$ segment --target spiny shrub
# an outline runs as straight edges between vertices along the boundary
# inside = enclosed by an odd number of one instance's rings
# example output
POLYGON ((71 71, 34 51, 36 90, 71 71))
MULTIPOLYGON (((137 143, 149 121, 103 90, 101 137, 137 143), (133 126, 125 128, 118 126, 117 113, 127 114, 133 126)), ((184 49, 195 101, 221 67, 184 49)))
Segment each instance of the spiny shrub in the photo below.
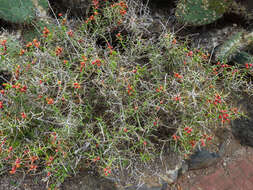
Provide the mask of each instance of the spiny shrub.
POLYGON ((92 14, 87 18, 73 26, 67 18, 61 13, 56 21, 58 25, 49 29, 45 27, 41 32, 41 40, 35 39, 28 43, 15 46, 15 52, 11 48, 14 41, 9 39, 1 41, 0 57, 1 69, 7 70, 12 73, 12 79, 2 85, 0 100, 0 166, 12 174, 23 170, 28 173, 39 171, 45 174, 45 181, 59 184, 70 174, 76 172, 82 166, 95 168, 104 176, 115 174, 121 167, 127 167, 134 170, 135 161, 148 162, 164 151, 160 148, 165 145, 169 149, 185 154, 190 154, 196 146, 208 146, 214 138, 214 130, 218 127, 226 127, 232 119, 239 117, 241 113, 232 105, 229 94, 245 86, 236 66, 229 67, 225 63, 213 65, 209 62, 209 55, 198 49, 190 50, 186 44, 177 41, 173 33, 166 31, 157 39, 143 37, 145 33, 144 26, 135 24, 150 14, 139 14, 139 5, 132 1, 120 1, 114 3, 95 1, 92 14))

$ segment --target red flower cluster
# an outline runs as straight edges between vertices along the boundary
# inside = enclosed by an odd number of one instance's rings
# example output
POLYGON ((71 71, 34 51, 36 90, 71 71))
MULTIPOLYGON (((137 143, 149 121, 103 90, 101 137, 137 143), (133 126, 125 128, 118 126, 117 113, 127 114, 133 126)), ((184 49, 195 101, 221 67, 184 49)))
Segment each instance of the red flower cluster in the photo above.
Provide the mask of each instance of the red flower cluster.
POLYGON ((239 70, 238 69, 234 69, 232 72, 232 76, 233 75, 237 72, 239 72, 239 70))
POLYGON ((101 61, 98 59, 97 59, 90 64, 94 65, 97 64, 97 66, 101 66, 101 61))
POLYGON ((193 129, 189 127, 185 127, 184 130, 184 132, 185 130, 187 134, 191 134, 191 133, 193 129))
POLYGON ((84 69, 86 61, 89 60, 84 56, 82 56, 83 61, 80 62, 81 68, 80 66, 80 71, 81 73, 83 69, 84 69))
POLYGON ((208 134, 204 134, 202 135, 203 139, 206 139, 208 141, 212 140, 214 138, 211 136, 206 135, 208 134))
POLYGON ((23 112, 22 111, 21 116, 23 119, 27 118, 27 115, 23 112))
POLYGON ((11 88, 13 88, 20 91, 21 92, 25 93, 27 90, 27 86, 25 85, 24 84, 21 88, 21 84, 17 83, 19 84, 11 85, 11 88))
POLYGON ((178 101, 178 103, 181 99, 180 95, 176 96, 172 99, 175 101, 178 101))
POLYGON ((104 167, 104 175, 107 176, 109 174, 111 174, 111 170, 110 167, 106 167, 105 169, 104 167))
POLYGON ((39 43, 37 39, 33 39, 33 43, 34 47, 40 48, 39 47, 40 45, 40 41, 39 43))
POLYGON ((11 174, 15 174, 16 173, 16 169, 19 168, 20 168, 21 164, 20 166, 21 162, 21 159, 19 158, 17 158, 15 162, 14 166, 13 166, 11 171, 8 172, 11 174))
POLYGON ((59 47, 57 47, 55 51, 56 55, 56 56, 60 56, 61 52, 62 54, 63 48, 59 47))
POLYGON ((46 27, 45 26, 42 32, 43 33, 43 37, 46 37, 44 38, 48 37, 48 35, 50 32, 48 28, 46 27))
POLYGON ((174 73, 174 77, 177 78, 181 79, 183 76, 177 73, 174 73))
POLYGON ((110 49, 110 54, 112 55, 113 48, 107 41, 108 49, 110 49))
POLYGON ((25 52, 25 50, 23 49, 21 49, 19 55, 22 56, 25 52))
POLYGON ((160 93, 158 92, 163 91, 163 86, 162 88, 161 84, 159 88, 156 88, 156 92, 160 93))
POLYGON ((129 95, 132 95, 133 90, 134 91, 131 85, 129 83, 127 88, 129 89, 127 91, 129 95))
POLYGON ((122 16, 126 14, 127 12, 127 8, 128 8, 125 2, 123 1, 118 2, 120 3, 115 3, 110 6, 113 7, 119 6, 120 8, 120 13, 122 16))
POLYGON ((81 87, 79 83, 75 83, 73 84, 75 89, 79 89, 81 87))
POLYGON ((7 45, 6 47, 7 40, 3 40, 1 43, 1 44, 3 47, 3 53, 0 54, 1 55, 5 55, 7 50, 7 45))
POLYGON ((199 140, 201 141, 201 146, 206 146, 205 141, 204 139, 199 140))
POLYGON ((49 166, 53 163, 51 162, 55 159, 51 156, 50 155, 49 159, 46 164, 48 165, 46 166, 49 166))
POLYGON ((94 158, 93 161, 94 162, 101 160, 100 159, 99 155, 98 157, 94 158))
POLYGON ((67 33, 69 37, 73 37, 74 34, 72 30, 69 30, 67 33))
POLYGON ((46 98, 47 104, 52 105, 50 104, 54 104, 54 100, 51 98, 46 98))
POLYGON ((91 1, 93 2, 94 9, 98 9, 99 5, 99 0, 95 0, 91 1))
POLYGON ((221 103, 221 97, 219 95, 215 95, 216 98, 215 99, 213 103, 216 105, 219 103, 221 103))
POLYGON ((217 69, 218 71, 220 66, 220 68, 225 68, 232 67, 230 65, 226 64, 221 64, 221 62, 218 62, 216 63, 217 67, 213 68, 213 74, 217 75, 218 73, 217 69))
POLYGON ((175 141, 176 141, 181 138, 175 134, 172 136, 175 141))
POLYGON ((249 63, 251 64, 245 63, 245 68, 248 69, 253 66, 251 65, 253 64, 249 63))
POLYGON ((225 121, 230 122, 229 118, 228 120, 229 114, 227 112, 227 110, 221 110, 220 112, 223 114, 219 115, 219 119, 221 119, 223 124, 224 123, 227 122, 225 121))
POLYGON ((191 140, 190 143, 192 147, 193 149, 196 144, 196 141, 195 140, 191 140))
POLYGON ((193 51, 189 51, 187 54, 187 56, 192 57, 193 55, 193 51))

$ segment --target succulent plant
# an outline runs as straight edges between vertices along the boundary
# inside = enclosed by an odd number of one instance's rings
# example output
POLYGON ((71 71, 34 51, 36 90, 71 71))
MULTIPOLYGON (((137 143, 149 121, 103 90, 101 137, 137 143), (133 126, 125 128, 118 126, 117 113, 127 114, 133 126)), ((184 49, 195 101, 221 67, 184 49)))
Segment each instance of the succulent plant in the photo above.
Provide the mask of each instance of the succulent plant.
POLYGON ((230 60, 234 55, 238 53, 241 48, 242 42, 242 40, 243 32, 239 32, 230 36, 228 40, 227 40, 221 45, 217 48, 216 53, 216 59, 220 61, 230 60))
POLYGON ((178 18, 178 20, 183 22, 189 25, 193 25, 196 26, 208 24, 213 22, 218 19, 222 17, 223 15, 227 10, 231 4, 233 0, 179 0, 176 10, 176 15, 178 18))
POLYGON ((239 65, 243 65, 247 63, 252 63, 253 61, 253 56, 250 54, 244 51, 238 53, 234 56, 233 61, 235 62, 239 64, 239 65))
POLYGON ((0 0, 0 5, 1 3, 0 10, 0 18, 1 18, 6 21, 14 23, 29 23, 35 18, 36 14, 36 12, 41 12, 41 10, 46 9, 48 5, 48 4, 47 0, 0 0))
POLYGON ((244 50, 251 45, 252 45, 253 41, 253 32, 247 33, 249 32, 243 31, 241 31, 234 34, 225 41, 221 46, 217 48, 216 53, 216 59, 219 61, 229 61, 233 60, 239 63, 243 63, 248 62, 252 60, 252 56, 249 54, 243 51, 244 50))

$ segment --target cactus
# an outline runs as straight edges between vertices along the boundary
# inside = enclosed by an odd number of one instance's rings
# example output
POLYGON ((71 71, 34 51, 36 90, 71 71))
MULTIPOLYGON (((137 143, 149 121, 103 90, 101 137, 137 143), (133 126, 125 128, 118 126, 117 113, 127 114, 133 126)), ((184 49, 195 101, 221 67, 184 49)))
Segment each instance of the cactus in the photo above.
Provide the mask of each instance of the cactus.
POLYGON ((238 62, 243 62, 243 60, 250 60, 251 58, 251 56, 246 54, 246 52, 244 53, 241 51, 252 45, 253 41, 253 32, 248 33, 244 31, 242 31, 235 34, 234 34, 219 47, 217 48, 216 53, 216 59, 219 61, 229 61, 233 59, 237 61, 238 62))
POLYGON ((240 65, 243 65, 247 63, 252 63, 253 61, 253 56, 250 54, 244 51, 237 53, 232 60, 234 62, 235 62, 240 65))
POLYGON ((0 18, 1 18, 6 21, 14 23, 30 23, 35 17, 36 11, 42 12, 41 11, 42 8, 46 9, 48 5, 47 2, 47 0, 0 0, 0 18))
POLYGON ((235 55, 240 51, 242 43, 243 36, 243 32, 239 32, 233 35, 220 46, 217 48, 216 53, 216 59, 219 61, 223 61, 228 60, 228 61, 235 55))
POLYGON ((197 26, 211 23, 218 19, 222 17, 223 15, 227 10, 231 4, 233 0, 179 0, 176 10, 176 16, 178 17, 179 21, 181 21, 189 25, 197 26))

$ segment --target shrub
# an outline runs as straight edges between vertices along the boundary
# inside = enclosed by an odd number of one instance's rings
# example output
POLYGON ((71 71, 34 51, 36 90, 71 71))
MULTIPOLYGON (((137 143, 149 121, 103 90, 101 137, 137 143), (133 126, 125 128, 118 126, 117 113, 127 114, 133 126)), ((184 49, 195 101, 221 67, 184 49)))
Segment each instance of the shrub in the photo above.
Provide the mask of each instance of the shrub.
POLYGON ((190 154, 196 145, 207 146, 214 136, 214 130, 218 127, 227 126, 232 119, 239 117, 241 113, 235 108, 230 100, 232 91, 236 92, 248 85, 243 81, 244 73, 249 70, 238 70, 237 66, 230 66, 225 63, 211 64, 209 55, 203 51, 198 49, 190 50, 185 43, 177 41, 174 34, 168 31, 164 31, 159 38, 145 38, 144 23, 139 22, 145 17, 150 17, 147 12, 137 17, 139 5, 131 1, 122 1, 112 3, 106 2, 98 7, 94 7, 93 14, 83 21, 77 22, 73 28, 66 16, 62 15, 55 21, 59 24, 49 30, 46 26, 41 33, 41 40, 34 39, 30 43, 12 46, 17 42, 10 39, 1 42, 1 68, 12 72, 12 79, 2 85, 0 100, 1 117, 0 126, 0 136, 1 146, 0 165, 12 174, 22 169, 28 172, 41 171, 45 173, 45 180, 59 183, 63 181, 66 176, 77 171, 83 165, 97 169, 101 174, 106 176, 112 174, 120 167, 130 166, 137 160, 147 162, 160 154, 162 145, 185 154, 190 154))

